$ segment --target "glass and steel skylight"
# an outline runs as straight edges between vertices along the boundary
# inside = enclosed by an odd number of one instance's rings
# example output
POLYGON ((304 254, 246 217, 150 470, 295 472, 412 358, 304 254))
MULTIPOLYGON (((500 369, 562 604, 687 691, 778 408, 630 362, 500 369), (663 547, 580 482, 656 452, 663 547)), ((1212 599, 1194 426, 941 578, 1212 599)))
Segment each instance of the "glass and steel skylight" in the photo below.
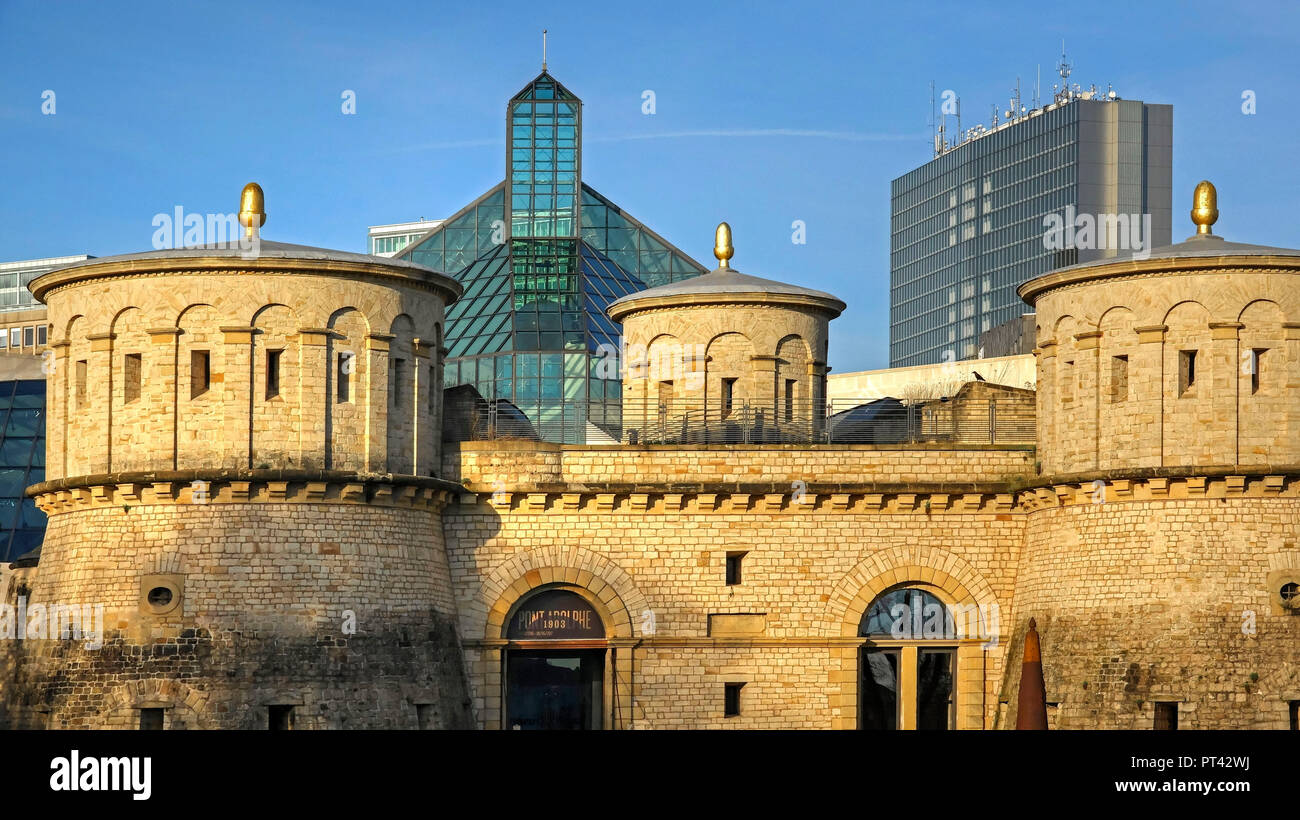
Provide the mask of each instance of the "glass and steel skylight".
POLYGON ((445 337, 449 351, 444 386, 473 385, 484 398, 510 401, 524 412, 544 439, 580 443, 600 437, 601 425, 618 423, 622 384, 599 364, 618 347, 622 330, 603 313, 609 303, 623 295, 706 273, 706 269, 581 181, 581 100, 544 72, 510 100, 507 117, 508 177, 399 255, 455 276, 465 287, 465 295, 449 309, 445 337))

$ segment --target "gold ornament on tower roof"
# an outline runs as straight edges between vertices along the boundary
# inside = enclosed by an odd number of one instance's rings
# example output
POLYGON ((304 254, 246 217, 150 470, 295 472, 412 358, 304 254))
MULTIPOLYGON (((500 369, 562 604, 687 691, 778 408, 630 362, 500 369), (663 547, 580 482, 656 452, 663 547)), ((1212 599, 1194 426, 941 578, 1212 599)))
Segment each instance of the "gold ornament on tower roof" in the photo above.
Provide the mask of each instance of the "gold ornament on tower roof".
POLYGON ((240 199, 239 222, 245 229, 246 237, 251 238, 258 234, 259 228, 266 223, 266 218, 263 189, 255 182, 250 182, 243 187, 240 199))
POLYGON ((728 223, 722 221, 716 229, 714 255, 719 261, 719 269, 728 269, 730 260, 734 254, 731 229, 728 223))
POLYGON ((1197 225, 1197 235, 1212 235, 1211 226, 1217 221, 1219 214, 1217 207, 1217 192, 1214 185, 1207 180, 1202 180, 1196 187, 1194 193, 1194 202, 1191 214, 1192 221, 1197 225))

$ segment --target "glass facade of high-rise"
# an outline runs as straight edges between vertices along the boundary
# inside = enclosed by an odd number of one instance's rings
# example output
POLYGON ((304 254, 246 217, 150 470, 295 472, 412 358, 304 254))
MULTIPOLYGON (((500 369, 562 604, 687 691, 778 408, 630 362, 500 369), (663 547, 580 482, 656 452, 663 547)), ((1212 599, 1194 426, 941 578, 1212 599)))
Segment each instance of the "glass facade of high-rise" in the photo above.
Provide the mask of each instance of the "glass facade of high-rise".
POLYGON ((955 147, 891 183, 891 367, 918 365, 977 357, 979 334, 1021 315, 1028 309, 1015 293, 1018 285, 1057 267, 1117 253, 1115 249, 1053 249, 1044 240, 1046 215, 1066 215, 1069 206, 1078 214, 1151 214, 1151 240, 1157 246, 1170 244, 1172 106, 1129 101, 1074 100, 1053 105, 955 147))
POLYGON ((92 258, 86 255, 69 256, 9 262, 0 262, 0 312, 6 312, 41 307, 27 288, 28 283, 38 276, 55 269, 72 263, 92 258))
POLYGON ((581 101, 544 71, 509 102, 507 117, 507 179, 449 218, 425 238, 398 255, 455 276, 466 287, 463 297, 449 309, 444 341, 449 350, 444 377, 445 387, 472 384, 484 398, 509 400, 523 412, 543 439, 582 444, 596 431, 613 429, 620 423, 621 387, 612 353, 618 350, 621 331, 603 312, 610 302, 626 294, 701 274, 707 270, 581 181, 581 101))
POLYGON ((44 424, 45 382, 40 379, 0 381, 0 564, 9 562, 42 544, 47 518, 24 493, 27 486, 45 481, 45 429, 44 424))

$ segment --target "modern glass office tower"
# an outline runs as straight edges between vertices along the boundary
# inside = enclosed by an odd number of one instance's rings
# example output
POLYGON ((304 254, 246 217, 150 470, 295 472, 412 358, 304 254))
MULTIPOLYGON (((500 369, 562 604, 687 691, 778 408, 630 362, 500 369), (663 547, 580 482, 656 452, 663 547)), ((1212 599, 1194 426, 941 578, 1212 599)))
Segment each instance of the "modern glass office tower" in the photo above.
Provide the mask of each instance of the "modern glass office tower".
POLYGON ((978 334, 1020 316, 1026 308, 1014 291, 1023 282, 1061 266, 1131 252, 1115 246, 1119 231, 1112 231, 1109 240, 1079 241, 1078 247, 1056 250, 1044 241, 1046 215, 1059 214, 1063 220, 1085 214, 1098 218, 1130 214, 1140 226, 1143 215, 1150 214, 1150 236, 1142 236, 1147 248, 1170 245, 1172 106, 1065 92, 1051 104, 1011 119, 990 130, 978 126, 954 147, 944 146, 933 160, 891 182, 891 367, 919 365, 978 356, 978 334))
POLYGON ((525 414, 543 439, 574 443, 602 439, 602 432, 619 423, 622 387, 608 353, 619 350, 620 328, 603 313, 610 302, 626 294, 702 274, 707 270, 581 180, 581 100, 544 71, 508 102, 506 125, 507 178, 397 255, 454 275, 465 287, 465 295, 449 309, 444 341, 449 349, 444 386, 474 385, 484 398, 509 400, 525 414))

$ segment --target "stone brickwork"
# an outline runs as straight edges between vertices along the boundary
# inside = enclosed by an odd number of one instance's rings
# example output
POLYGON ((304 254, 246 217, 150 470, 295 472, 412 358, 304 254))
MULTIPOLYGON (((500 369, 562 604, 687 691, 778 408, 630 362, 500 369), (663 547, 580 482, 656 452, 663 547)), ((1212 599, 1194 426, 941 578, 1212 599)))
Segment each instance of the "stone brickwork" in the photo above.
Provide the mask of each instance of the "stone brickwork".
MULTIPOLYGON (((617 727, 850 728, 857 724, 858 621, 877 594, 905 582, 920 585, 952 604, 997 604, 1001 618, 1009 618, 1024 517, 1012 512, 1012 493, 943 493, 944 472, 931 485, 915 480, 910 492, 876 491, 866 485, 795 495, 796 466, 835 464, 839 459, 876 459, 884 473, 908 462, 913 453, 860 447, 791 452, 800 456, 783 464, 771 447, 763 479, 784 490, 764 493, 674 492, 668 485, 611 494, 587 486, 592 466, 615 465, 632 474, 647 456, 642 448, 559 448, 532 443, 531 450, 563 456, 568 492, 555 492, 554 473, 541 483, 524 445, 498 454, 497 470, 479 493, 466 493, 444 513, 444 529, 480 726, 495 728, 501 723, 500 677, 503 617, 518 597, 559 583, 595 594, 617 622, 619 705, 609 719, 617 727), (711 617, 731 613, 763 614, 761 633, 741 637, 710 634, 711 617), (742 714, 724 718, 722 692, 727 682, 744 682, 742 714), (744 551, 744 583, 725 584, 726 556, 744 551)), ((993 724, 1007 634, 994 627, 987 648, 979 638, 960 643, 957 725, 971 729, 993 724)), ((691 476, 701 484, 734 479, 724 450, 673 450, 664 446, 649 453, 667 463, 713 458, 691 476)), ((985 449, 978 452, 950 452, 936 457, 965 465, 956 477, 971 479, 977 458, 1022 470, 1031 452, 985 449)), ((477 445, 464 445, 465 473, 488 454, 477 445)))
MULTIPOLYGON (((1179 729, 1289 728, 1288 702, 1300 700, 1300 618, 1276 608, 1277 588, 1268 582, 1280 570, 1300 578, 1300 487, 1293 478, 1280 493, 1225 493, 1222 480, 1202 498, 1188 497, 1177 487, 1172 495, 1053 506, 1030 514, 1016 584, 1017 634, 1023 636, 1024 620, 1034 614, 1040 631, 1048 702, 1057 704, 1056 728, 1151 728, 1154 701, 1178 702, 1179 729)), ((1009 704, 1008 722, 1014 725, 1019 680, 1015 670, 1008 670, 1002 700, 1009 704)))
POLYGON ((807 440, 820 429, 826 394, 828 323, 844 307, 837 300, 779 293, 696 293, 656 296, 658 289, 635 295, 634 301, 614 306, 610 314, 623 323, 627 353, 620 372, 623 380, 623 427, 646 440, 673 434, 682 426, 715 428, 743 412, 749 414, 743 424, 761 428, 775 441, 785 434, 807 440))
POLYGON ((48 302, 55 355, 48 396, 49 478, 145 469, 334 469, 430 475, 437 469, 440 434, 440 346, 444 304, 455 286, 442 279, 426 281, 399 275, 379 264, 319 262, 308 266, 281 258, 245 260, 238 258, 176 259, 147 275, 136 269, 116 270, 111 260, 50 274, 36 282, 48 302))
POLYGON ((10 690, 10 724, 64 728, 135 727, 141 709, 160 701, 179 728, 265 728, 268 705, 294 705, 296 727, 415 728, 418 703, 433 705, 445 726, 465 725, 469 718, 444 549, 435 534, 441 495, 434 491, 392 493, 392 486, 251 482, 211 482, 209 500, 195 503, 190 488, 164 483, 133 491, 130 486, 52 492, 37 497, 51 515, 39 573, 31 588, 30 605, 103 606, 104 647, 92 650, 77 642, 32 641, 20 677, 10 690), (168 609, 149 606, 145 587, 170 582, 174 597, 168 609), (161 681, 184 682, 165 697, 156 690, 161 681))
POLYGON ((15 575, 7 603, 34 611, 82 612, 83 640, 57 635, 0 641, 0 725, 53 728, 136 728, 145 709, 162 709, 166 728, 451 728, 470 726, 471 712, 439 515, 457 485, 435 478, 440 462, 441 327, 445 304, 461 292, 452 280, 419 266, 287 245, 255 258, 193 250, 96 260, 43 275, 32 286, 49 307, 56 356, 48 381, 48 482, 28 489, 49 520, 38 569, 15 575))
POLYGON ((1157 258, 1054 273, 1021 288, 1036 304, 1038 328, 1039 443, 1044 474, 1070 474, 1153 467, 1300 464, 1300 256, 1222 256, 1157 258), (1189 354, 1194 354, 1194 377, 1188 385, 1189 354))
POLYGON ((692 487, 726 485, 762 485, 787 494, 796 480, 811 486, 922 483, 968 485, 1008 482, 1030 484, 1035 476, 1033 447, 1010 447, 931 445, 748 445, 716 446, 674 445, 631 447, 579 446, 520 441, 491 441, 450 444, 441 474, 450 479, 466 481, 476 488, 555 488, 595 486, 692 487))

